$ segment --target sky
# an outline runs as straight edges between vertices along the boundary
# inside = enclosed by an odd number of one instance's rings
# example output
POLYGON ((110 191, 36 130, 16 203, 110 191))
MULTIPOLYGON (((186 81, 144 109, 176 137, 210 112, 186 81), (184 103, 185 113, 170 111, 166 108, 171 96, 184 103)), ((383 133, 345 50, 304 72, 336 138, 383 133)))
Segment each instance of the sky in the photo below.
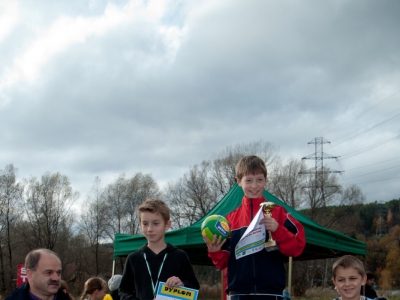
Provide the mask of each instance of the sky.
MULTIPOLYGON (((130 177, 139 172, 151 174, 161 187, 178 180, 194 165, 211 158, 228 147, 262 140, 273 143, 282 159, 307 157, 315 153, 315 138, 323 138, 323 152, 338 159, 325 160, 324 165, 343 172, 340 178, 343 185, 357 184, 365 194, 367 202, 400 199, 400 41, 400 2, 385 0, 301 0, 258 1, 250 0, 132 0, 33 1, 0 0, 0 170, 13 163, 18 170, 18 180, 59 172, 69 177, 72 187, 85 199, 97 175, 106 186, 123 173, 130 177)), ((315 160, 306 160, 310 168, 314 166, 315 160)))

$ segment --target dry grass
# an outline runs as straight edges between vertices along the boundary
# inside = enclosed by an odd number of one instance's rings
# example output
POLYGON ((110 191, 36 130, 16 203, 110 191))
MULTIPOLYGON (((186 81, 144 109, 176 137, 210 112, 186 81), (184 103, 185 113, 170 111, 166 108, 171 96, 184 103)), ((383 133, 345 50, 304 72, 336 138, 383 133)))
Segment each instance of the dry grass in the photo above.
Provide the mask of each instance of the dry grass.
MULTIPOLYGON (((331 300, 335 298, 340 297, 336 290, 333 289, 333 287, 316 287, 307 290, 304 296, 300 297, 291 297, 295 300, 299 299, 302 300, 331 300)), ((199 293, 198 300, 219 300, 221 293, 221 284, 211 285, 202 284, 199 293)), ((391 291, 377 290, 378 297, 385 297, 390 300, 400 300, 400 291, 391 291)))
POLYGON ((199 295, 198 299, 201 300, 205 300, 220 299, 221 291, 221 284, 212 285, 212 286, 204 284, 200 286, 199 295))
MULTIPOLYGON (((339 295, 336 290, 335 291, 333 287, 325 287, 327 288, 320 287, 316 287, 307 290, 304 297, 293 297, 296 299, 305 299, 322 300, 326 299, 327 300, 331 300, 335 298, 339 297, 339 295)), ((400 300, 400 295, 399 291, 393 291, 377 290, 378 297, 383 297, 392 300, 400 300)))
POLYGON ((314 288, 309 289, 305 292, 305 296, 306 298, 319 299, 333 299, 339 296, 339 295, 336 290, 333 289, 333 287, 324 287, 326 288, 320 287, 316 287, 314 288))

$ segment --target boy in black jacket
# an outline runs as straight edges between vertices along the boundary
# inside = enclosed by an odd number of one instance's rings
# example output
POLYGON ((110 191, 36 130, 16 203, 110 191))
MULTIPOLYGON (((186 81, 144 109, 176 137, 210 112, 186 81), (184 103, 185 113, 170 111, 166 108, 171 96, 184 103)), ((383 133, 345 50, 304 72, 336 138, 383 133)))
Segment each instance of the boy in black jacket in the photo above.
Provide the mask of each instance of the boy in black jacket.
POLYGON ((154 299, 156 294, 159 282, 165 282, 167 286, 171 287, 176 286, 182 286, 198 290, 200 286, 196 278, 187 254, 184 251, 164 242, 165 232, 171 227, 170 215, 170 211, 166 204, 161 200, 155 199, 147 199, 138 209, 140 226, 148 243, 136 252, 129 254, 125 265, 119 290, 120 300, 147 300, 154 299))

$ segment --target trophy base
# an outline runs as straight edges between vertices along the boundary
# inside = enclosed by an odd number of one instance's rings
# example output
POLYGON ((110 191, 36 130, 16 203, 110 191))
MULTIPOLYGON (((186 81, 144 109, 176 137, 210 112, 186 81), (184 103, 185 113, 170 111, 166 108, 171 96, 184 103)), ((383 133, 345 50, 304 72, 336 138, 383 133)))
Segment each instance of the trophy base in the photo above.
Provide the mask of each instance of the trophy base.
POLYGON ((275 242, 266 242, 264 245, 264 247, 267 252, 271 252, 274 251, 279 250, 279 248, 276 244, 275 242))

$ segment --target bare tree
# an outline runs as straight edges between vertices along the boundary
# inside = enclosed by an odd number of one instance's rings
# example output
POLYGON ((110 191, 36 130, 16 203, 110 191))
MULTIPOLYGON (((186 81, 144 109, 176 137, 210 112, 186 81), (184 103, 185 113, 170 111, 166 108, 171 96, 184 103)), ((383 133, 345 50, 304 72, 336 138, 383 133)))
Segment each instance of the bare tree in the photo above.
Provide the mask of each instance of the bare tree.
MULTIPOLYGON (((360 188, 354 185, 344 190, 342 186, 339 184, 337 175, 334 173, 330 173, 328 169, 325 169, 324 172, 321 171, 316 174, 307 174, 306 179, 306 212, 309 217, 323 226, 330 228, 336 223, 352 213, 355 204, 361 204, 366 200, 360 188), (332 206, 329 209, 328 206, 332 206)), ((355 224, 347 222, 350 227, 355 224)), ((344 227, 341 228, 343 231, 344 227)))
POLYGON ((267 165, 273 163, 278 157, 275 149, 271 143, 259 141, 254 143, 240 144, 227 148, 215 155, 212 161, 203 161, 202 163, 194 165, 181 179, 173 183, 168 184, 165 192, 165 196, 168 200, 171 206, 173 213, 173 219, 174 223, 181 227, 189 225, 195 222, 216 205, 221 198, 225 195, 236 182, 236 174, 235 170, 237 162, 245 155, 256 155, 263 159, 267 165))
POLYGON ((79 192, 74 192, 70 184, 68 177, 59 173, 52 174, 48 173, 42 176, 40 183, 35 177, 30 178, 25 186, 27 186, 25 196, 26 224, 25 229, 22 233, 24 236, 24 240, 30 248, 42 247, 50 249, 54 249, 60 233, 62 229, 62 225, 71 221, 72 216, 72 212, 71 208, 79 196, 79 192))
POLYGON ((344 190, 339 197, 337 202, 333 203, 333 207, 331 208, 329 217, 323 225, 327 227, 339 230, 343 233, 354 232, 356 225, 361 221, 355 217, 355 207, 359 204, 364 203, 366 198, 359 187, 355 185, 351 185, 344 190), (353 216, 352 218, 345 220, 344 219, 349 216, 353 216))
POLYGON ((306 192, 307 194, 305 204, 307 209, 309 210, 308 215, 312 220, 317 221, 319 220, 325 223, 327 215, 325 214, 327 213, 325 208, 329 205, 331 205, 340 200, 342 191, 342 187, 338 182, 337 175, 333 173, 328 172, 328 170, 323 171, 325 172, 320 171, 316 174, 308 173, 306 177, 306 192))
POLYGON ((212 183, 215 189, 222 195, 226 194, 229 190, 236 182, 236 175, 235 168, 237 163, 243 155, 243 154, 229 152, 225 155, 228 155, 224 157, 215 158, 213 162, 213 168, 211 172, 212 183))
POLYGON ((210 163, 204 160, 200 165, 196 165, 190 168, 189 172, 184 174, 183 178, 178 181, 177 183, 168 185, 165 195, 169 202, 172 213, 173 225, 177 224, 178 228, 192 224, 206 214, 218 201, 218 191, 214 189, 209 178, 210 168, 210 163))
POLYGON ((175 183, 169 182, 167 186, 164 191, 164 198, 168 203, 171 210, 172 227, 176 229, 177 228, 182 228, 189 225, 193 223, 194 218, 194 214, 189 208, 186 204, 187 201, 186 192, 182 178, 175 183))
POLYGON ((126 216, 127 216, 125 199, 126 193, 126 183, 125 174, 123 173, 117 178, 115 182, 108 185, 107 186, 104 191, 103 194, 104 199, 107 206, 107 227, 105 231, 108 237, 112 240, 114 240, 115 233, 126 233, 127 231, 125 227, 126 225, 126 216))
POLYGON ((108 222, 106 232, 109 238, 113 240, 116 233, 137 234, 139 229, 139 225, 137 213, 137 207, 148 198, 155 198, 160 197, 160 191, 156 182, 150 174, 144 174, 139 172, 130 179, 126 179, 126 174, 121 174, 115 182, 108 185, 103 193, 106 204, 107 202, 108 222))
POLYGON ((139 172, 126 182, 126 200, 125 205, 128 219, 127 226, 129 234, 137 234, 139 231, 139 220, 137 210, 138 206, 144 202, 148 198, 160 198, 161 194, 157 183, 153 178, 151 174, 143 174, 139 172))
POLYGON ((278 157, 277 152, 272 143, 266 142, 260 140, 260 141, 250 143, 238 144, 234 146, 230 146, 225 149, 213 157, 213 167, 209 175, 212 179, 212 184, 222 198, 236 182, 236 173, 235 169, 238 162, 243 156, 250 155, 257 155, 265 162, 267 166, 271 165, 278 157))
POLYGON ((0 268, 1 266, 0 272, 2 280, 2 290, 3 292, 11 288, 11 281, 6 283, 5 278, 13 278, 14 274, 13 255, 13 249, 15 246, 15 238, 14 229, 20 216, 20 207, 22 202, 23 186, 22 184, 16 182, 16 177, 17 169, 11 164, 6 166, 5 170, 0 170, 0 268), (5 258, 3 255, 3 249, 5 253, 5 258), (7 272, 8 276, 5 276, 7 272))
POLYGON ((106 204, 102 196, 101 183, 100 179, 96 177, 90 193, 83 207, 83 211, 81 215, 81 218, 79 223, 81 232, 85 235, 89 242, 89 247, 93 250, 95 259, 95 263, 96 275, 100 274, 99 273, 99 257, 100 243, 105 235, 106 224, 107 208, 106 204))
POLYGON ((349 187, 345 189, 341 202, 341 204, 346 205, 355 205, 359 204, 364 203, 366 198, 362 191, 357 185, 354 184, 349 186, 349 187))
POLYGON ((304 176, 301 171, 305 170, 305 166, 302 161, 291 158, 287 164, 283 165, 279 162, 274 165, 271 171, 268 176, 268 182, 267 186, 268 190, 272 193, 277 197, 290 206, 295 209, 299 208, 302 204, 304 200, 305 189, 304 184, 304 176))

